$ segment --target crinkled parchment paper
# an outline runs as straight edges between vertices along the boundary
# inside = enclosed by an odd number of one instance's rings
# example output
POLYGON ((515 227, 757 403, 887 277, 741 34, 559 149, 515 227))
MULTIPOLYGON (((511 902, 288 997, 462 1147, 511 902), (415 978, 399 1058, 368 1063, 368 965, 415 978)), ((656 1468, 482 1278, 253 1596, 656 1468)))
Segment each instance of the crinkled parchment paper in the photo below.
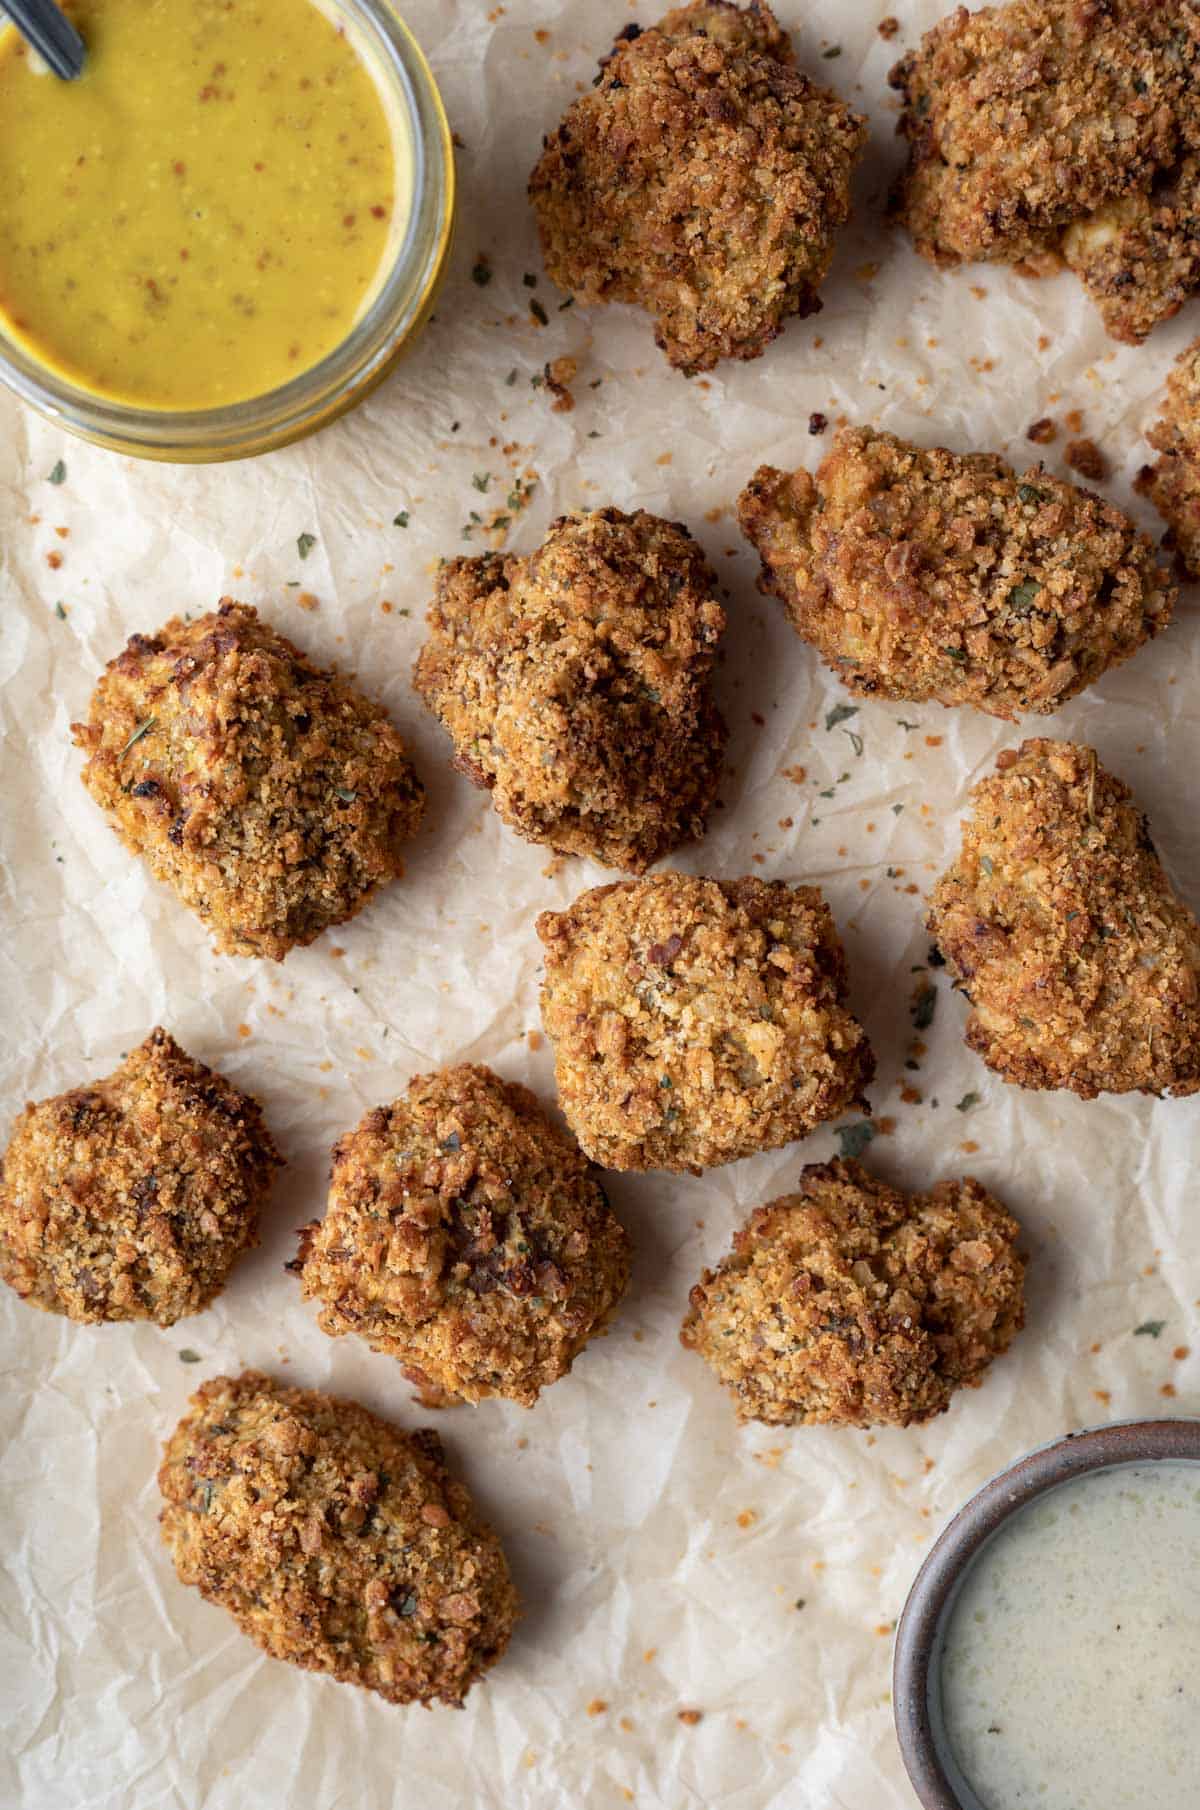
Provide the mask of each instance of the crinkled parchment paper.
MULTIPOLYGON (((107 1071, 157 1021, 260 1098, 288 1159, 255 1253, 215 1308, 176 1327, 77 1327, 3 1298, 0 1804, 31 1810, 287 1810, 721 1806, 726 1810, 912 1810, 890 1723, 890 1629, 929 1541, 966 1495, 1022 1449, 1093 1421, 1198 1408, 1200 1235, 1190 1175, 1200 1104, 1024 1094, 995 1080, 961 1043, 964 1008, 941 973, 927 1051, 911 1069, 910 995, 927 952, 922 896, 953 851, 968 787, 1022 731, 969 713, 871 702, 830 730, 825 715, 844 695, 755 588, 729 505, 759 460, 815 463, 828 441, 808 434, 813 411, 1032 463, 1026 426, 1076 409, 1113 464, 1106 492, 1126 507, 1167 366, 1200 322, 1197 305, 1139 350, 1111 346, 1073 278, 1031 284, 997 267, 937 274, 882 224, 882 197, 899 157, 887 68, 942 11, 938 0, 891 1, 901 33, 879 38, 885 4, 783 0, 806 67, 872 113, 876 131, 820 317, 790 326, 764 359, 691 383, 666 369, 640 313, 561 307, 542 270, 523 188, 540 143, 631 11, 619 0, 562 6, 547 0, 408 0, 458 130, 463 203, 457 249, 435 322, 401 371, 359 413, 299 447, 225 469, 156 468, 83 447, 7 399, 0 406, 0 716, 3 722, 2 1134, 19 1105, 107 1071), (931 1426, 903 1432, 739 1429, 709 1371, 675 1339, 689 1286, 748 1211, 838 1148, 835 1133, 698 1178, 611 1177, 611 1195, 637 1239, 636 1278, 613 1329, 532 1412, 497 1402, 439 1417, 450 1452, 503 1533, 527 1608, 511 1652, 461 1712, 406 1710, 263 1658, 223 1613, 178 1585, 157 1534, 157 1452, 199 1380, 250 1364, 359 1398, 411 1428, 428 1420, 390 1360, 321 1334, 285 1270, 297 1227, 322 1209, 330 1142, 417 1073, 454 1060, 483 1061, 551 1096, 551 1054, 538 1033, 536 915, 606 876, 515 839, 460 776, 409 686, 436 559, 487 544, 471 517, 501 510, 516 478, 535 481, 509 542, 530 549, 561 509, 613 502, 685 519, 705 543, 727 588, 730 623, 719 689, 733 729, 724 807, 687 869, 819 881, 847 940, 854 997, 880 1057, 871 1163, 905 1186, 971 1170, 1022 1218, 1031 1255, 1029 1324, 1009 1357, 931 1426), (413 741, 431 804, 405 878, 355 922, 277 967, 213 955, 202 927, 123 851, 81 788, 68 726, 126 636, 231 593, 251 602, 315 656, 352 666, 413 741), (578 359, 573 413, 530 379, 559 356, 578 359)), ((1024 728, 1086 739, 1137 789, 1177 882, 1199 903, 1200 640, 1188 595, 1169 634, 1053 718, 1024 728)), ((1058 472, 1067 430, 1043 453, 1058 472)))

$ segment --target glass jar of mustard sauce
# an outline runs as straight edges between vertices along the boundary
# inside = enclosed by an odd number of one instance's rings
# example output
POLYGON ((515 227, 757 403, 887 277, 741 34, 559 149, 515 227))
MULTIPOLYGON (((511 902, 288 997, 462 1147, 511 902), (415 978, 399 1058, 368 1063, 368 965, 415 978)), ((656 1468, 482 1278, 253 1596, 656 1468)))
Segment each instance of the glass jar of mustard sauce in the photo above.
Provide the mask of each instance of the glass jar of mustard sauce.
MULTIPOLYGON (((364 220, 376 234, 363 251, 364 234, 351 232, 360 261, 369 254, 376 267, 360 298, 350 297, 343 325, 310 363, 301 355, 292 376, 273 357, 262 360, 273 376, 261 393, 200 403, 201 381, 181 383, 188 405, 144 399, 133 385, 97 382, 66 358, 45 354, 14 305, 0 306, 0 379, 23 400, 69 432, 128 455, 174 462, 224 461, 253 456, 307 436, 352 408, 389 374, 418 335, 432 308, 448 256, 454 220, 455 173, 449 126, 432 73, 407 24, 386 0, 291 0, 298 8, 313 5, 365 67, 386 118, 394 166, 387 226, 364 220)), ((161 261, 153 278, 120 271, 121 285, 109 315, 138 321, 136 310, 147 310, 170 357, 172 327, 168 304, 184 307, 185 284, 168 291, 161 261)), ((239 306, 261 336, 279 305, 281 271, 265 280, 260 308, 252 295, 232 294, 222 331, 236 335, 239 306)), ((222 81, 233 90, 241 65, 226 77, 224 62, 215 62, 197 97, 215 102, 208 116, 221 131, 222 81)), ((150 167, 155 206, 176 177, 184 194, 191 175, 183 157, 150 167)), ((293 125, 302 101, 297 95, 271 93, 258 114, 275 109, 293 125)), ((231 229, 264 245, 262 256, 270 261, 268 235, 254 215, 252 196, 247 226, 234 219, 231 229)), ((168 195, 172 257, 188 258, 187 245, 175 249, 176 221, 188 218, 189 205, 168 195)), ((47 285, 35 252, 28 288, 35 301, 63 293, 47 285)), ((85 38, 89 6, 99 35, 106 5, 120 6, 123 0, 81 0, 85 38)), ((0 218, 0 292, 5 286, 5 248, 19 243, 0 218)), ((337 221, 329 247, 330 271, 339 271, 350 254, 337 240, 337 221)), ((276 224, 286 239, 306 212, 292 213, 290 201, 276 224)), ((313 184, 320 204, 333 198, 320 192, 321 174, 314 145, 313 184)), ((217 347, 215 390, 230 386, 217 347)), ((315 100, 318 121, 328 123, 328 95, 315 100)), ((74 331, 86 338, 86 316, 76 308, 74 331)), ((88 278, 81 270, 79 284, 67 277, 69 288, 87 290, 88 278)), ((260 34, 269 42, 268 21, 259 19, 260 34)), ((306 148, 289 146, 293 164, 306 148)), ((285 66, 280 73, 291 87, 293 71, 285 66)), ((194 265, 186 275, 196 296, 194 265)), ((56 249, 47 239, 35 251, 56 249)), ((262 170, 269 154, 249 168, 262 170)), ((188 100, 196 93, 189 72, 188 100)), ((181 0, 158 0, 169 9, 181 0)))

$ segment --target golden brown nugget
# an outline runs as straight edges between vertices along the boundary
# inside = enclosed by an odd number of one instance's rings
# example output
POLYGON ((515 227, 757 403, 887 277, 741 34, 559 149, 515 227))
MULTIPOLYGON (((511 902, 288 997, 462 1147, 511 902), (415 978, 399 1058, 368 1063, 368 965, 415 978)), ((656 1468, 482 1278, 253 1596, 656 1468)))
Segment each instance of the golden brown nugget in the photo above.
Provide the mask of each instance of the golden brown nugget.
POLYGON ((1024 1258, 1014 1247, 1021 1230, 1002 1205, 971 1177, 940 1182, 927 1194, 905 1197, 855 1162, 837 1160, 802 1170, 797 1191, 757 1208, 734 1238, 731 1252, 692 1289, 680 1341, 703 1356, 734 1399, 739 1420, 775 1424, 910 1425, 945 1411, 956 1388, 979 1386, 993 1359, 1006 1351, 1024 1322, 1024 1258))
POLYGON ((941 265, 996 259, 1036 276, 1066 260, 1082 275, 1113 336, 1137 342, 1200 282, 1189 210, 1200 138, 1200 17, 1192 0, 1013 0, 973 12, 958 6, 897 64, 889 78, 904 100, 899 129, 909 141, 909 164, 896 207, 922 255, 941 265))
POLYGON ((404 1098, 373 1111, 334 1147, 332 1181, 326 1218, 303 1229, 298 1269, 305 1297, 322 1302, 319 1324, 331 1336, 355 1332, 374 1349, 399 1359, 406 1376, 435 1398, 476 1402, 496 1394, 532 1407, 541 1389, 566 1374, 588 1340, 604 1331, 629 1281, 631 1247, 589 1165, 570 1136, 547 1120, 531 1092, 479 1066, 463 1065, 413 1079, 404 1098))
POLYGON ((23 1108, 0 1167, 0 1277, 31 1305, 82 1322, 152 1320, 165 1327, 204 1308, 219 1294, 240 1254, 256 1245, 259 1213, 270 1188, 274 1168, 281 1163, 257 1102, 209 1067, 189 1057, 166 1031, 157 1027, 110 1077, 23 1108))
POLYGON ((1168 525, 1166 543, 1173 549, 1178 565, 1189 579, 1200 579, 1200 339, 1195 340, 1181 353, 1168 378, 1161 416, 1147 438, 1161 456, 1155 465, 1141 472, 1137 486, 1150 500, 1168 525))
POLYGON ((541 995, 542 1020, 554 1047, 560 1104, 583 1149, 597 1162, 616 1170, 686 1170, 714 1166, 791 1142, 863 1102, 863 1091, 874 1072, 874 1058, 863 1029, 846 1006, 846 963, 833 919, 817 888, 746 878, 727 883, 671 872, 585 891, 565 912, 540 914, 536 928, 545 948, 545 979, 541 995))
POLYGON ((815 476, 761 467, 739 499, 739 523, 763 561, 758 588, 781 599, 793 626, 856 696, 970 706, 1006 719, 1020 712, 1050 713, 1162 630, 1170 620, 1178 589, 1145 535, 1116 506, 1035 466, 1019 477, 999 456, 923 449, 871 429, 843 428, 815 476))
POLYGON ((711 694, 712 665, 726 617, 715 597, 717 578, 687 529, 649 514, 606 508, 556 520, 541 548, 528 558, 496 554, 452 561, 442 568, 428 618, 431 634, 416 664, 415 688, 452 736, 458 768, 490 794, 501 818, 529 840, 639 873, 678 843, 702 836, 716 790, 727 731, 711 694))
POLYGON ((517 1598, 499 1541, 462 1485, 446 1471, 440 1439, 431 1429, 405 1433, 354 1402, 279 1384, 254 1370, 203 1384, 165 1447, 157 1482, 164 1500, 160 1527, 180 1580, 230 1612, 242 1631, 270 1656, 375 1692, 392 1702, 460 1705, 467 1691, 505 1651, 517 1616, 517 1598))
POLYGON ((387 713, 331 669, 320 668, 246 606, 225 599, 215 612, 191 622, 175 616, 155 636, 134 635, 94 688, 88 723, 73 725, 76 743, 90 756, 81 777, 123 842, 205 922, 221 952, 279 959, 357 913, 381 887, 404 871, 400 848, 421 821, 424 792, 387 713))
POLYGON ((1200 1091, 1200 924, 1173 891, 1130 790, 1100 765, 1093 748, 1041 738, 999 755, 996 772, 973 789, 974 816, 963 826, 962 851, 932 892, 928 926, 953 975, 972 1004, 965 1040, 1004 1079, 1030 1089, 1067 1089, 1088 1100, 1102 1091, 1184 1095, 1200 1091))
POLYGON ((838 230, 849 216, 849 179, 867 141, 865 120, 795 69, 790 45, 764 0, 743 7, 702 0, 670 12, 649 31, 627 25, 604 61, 595 88, 573 103, 545 146, 529 183, 547 270, 553 281, 585 303, 624 302, 643 306, 656 320, 656 340, 672 365, 690 375, 710 369, 721 359, 759 357, 789 316, 814 314, 838 230))

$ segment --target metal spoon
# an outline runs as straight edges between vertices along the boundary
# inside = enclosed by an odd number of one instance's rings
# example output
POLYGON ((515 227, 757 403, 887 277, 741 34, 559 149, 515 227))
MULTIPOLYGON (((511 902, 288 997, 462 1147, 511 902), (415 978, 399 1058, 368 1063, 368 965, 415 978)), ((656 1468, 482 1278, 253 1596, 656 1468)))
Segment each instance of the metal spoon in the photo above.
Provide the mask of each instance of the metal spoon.
POLYGON ((37 50, 56 75, 67 80, 74 79, 82 73, 85 55, 85 45, 77 30, 53 0, 4 0, 3 11, 25 39, 37 50))

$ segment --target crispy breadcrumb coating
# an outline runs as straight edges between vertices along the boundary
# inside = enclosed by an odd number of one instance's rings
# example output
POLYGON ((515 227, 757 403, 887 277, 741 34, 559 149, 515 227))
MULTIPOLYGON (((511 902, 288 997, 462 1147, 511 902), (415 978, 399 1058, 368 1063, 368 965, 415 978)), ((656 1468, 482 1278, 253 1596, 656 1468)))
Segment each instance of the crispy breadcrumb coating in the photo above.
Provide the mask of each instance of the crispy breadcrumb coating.
POLYGON ((236 1377, 220 1377, 201 1386, 165 1448, 157 1482, 164 1500, 160 1528, 180 1579, 229 1611, 244 1632, 269 1655, 378 1693, 390 1702, 460 1705, 467 1691, 506 1649, 518 1611, 516 1595, 499 1541, 462 1484, 447 1474, 440 1439, 429 1429, 407 1434, 356 1403, 278 1383, 253 1370, 236 1377))
POLYGON ((670 872, 586 891, 565 912, 540 914, 536 928, 545 948, 545 979, 541 996, 543 1023, 554 1044, 559 1103, 586 1153, 609 1169, 680 1171, 718 1165, 790 1142, 858 1105, 875 1068, 865 1033, 845 1005, 846 960, 830 913, 817 888, 746 878, 727 883, 670 872))
POLYGON ((351 1331, 402 1363, 406 1376, 434 1397, 475 1402, 496 1394, 532 1407, 541 1389, 566 1374, 588 1340, 604 1331, 629 1280, 630 1242, 575 1141, 546 1118, 533 1094, 479 1066, 463 1065, 413 1079, 404 1098, 372 1112, 334 1147, 332 1181, 326 1218, 303 1229, 298 1269, 305 1296, 323 1303, 318 1323, 333 1337, 351 1331))
POLYGON ((627 25, 606 58, 593 91, 574 102, 545 146, 529 183, 548 274, 585 304, 613 301, 641 304, 655 319, 657 342, 672 365, 690 375, 711 369, 720 359, 759 357, 790 315, 809 316, 821 307, 817 292, 832 259, 835 234, 849 216, 849 177, 867 142, 865 120, 793 68, 792 49, 764 0, 743 7, 702 0, 670 12, 649 31, 627 25))
POLYGON ((890 82, 904 97, 899 128, 909 142, 909 162, 897 209, 922 255, 941 265, 997 259, 1038 275, 1065 259, 1080 272, 1113 337, 1135 342, 1173 313, 1200 280, 1192 196, 1197 182, 1193 153, 1200 149, 1200 16, 1193 0, 1012 0, 973 12, 957 6, 891 71, 890 82))
POLYGON ((837 1160, 801 1171, 799 1190, 758 1208, 735 1236, 730 1254, 692 1289, 680 1340, 703 1356, 733 1396, 739 1420, 777 1424, 910 1425, 945 1411, 956 1388, 979 1386, 992 1360, 1006 1350, 1024 1321, 1024 1258, 1014 1247, 1021 1230, 1002 1205, 973 1178, 941 1181, 929 1193, 906 1197, 852 1161, 837 1160))
POLYGON ((1114 504, 1034 467, 1019 476, 998 456, 922 449, 872 429, 843 428, 815 476, 761 467, 738 501, 740 525, 763 559, 758 588, 781 599, 793 626, 856 695, 974 707, 996 716, 1051 712, 1168 625, 1178 590, 1147 538, 1114 504))
POLYGON ((726 617, 715 597, 717 578, 687 529, 640 511, 631 515, 608 508, 559 518, 538 550, 527 558, 496 554, 452 561, 442 568, 428 618, 431 634, 416 664, 414 686, 454 739, 457 766, 491 794, 499 815, 527 839, 639 873, 678 843, 701 836, 717 785, 727 730, 711 696, 712 665, 726 617))
POLYGON ((216 612, 190 622, 175 616, 153 636, 135 635, 108 667, 93 692, 88 723, 72 725, 76 742, 90 756, 81 777, 121 839, 204 920, 221 952, 279 959, 357 913, 383 885, 404 871, 399 847, 418 827, 424 793, 387 713, 331 669, 320 668, 246 606, 225 599, 216 612))
POLYGON ((188 1056, 165 1030, 157 1027, 111 1076, 23 1108, 0 1167, 0 1277, 31 1305, 83 1322, 152 1320, 165 1327, 206 1307, 222 1290, 239 1255, 257 1244, 257 1223, 279 1158, 257 1102, 215 1071, 188 1056))
POLYGON ((1002 1078, 1028 1088, 1071 1090, 1087 1100, 1104 1091, 1184 1095, 1200 1091, 1200 924, 1172 889, 1129 788, 1100 766, 1093 748, 1041 738, 999 755, 996 772, 973 789, 974 816, 963 826, 962 853, 933 890, 927 926, 972 1006, 965 1040, 1002 1078))
POLYGON ((1168 377, 1160 418, 1148 436, 1151 445, 1162 455, 1155 465, 1139 474, 1138 486, 1169 526, 1165 540, 1173 550, 1179 567, 1189 579, 1200 579, 1200 339, 1196 339, 1181 353, 1168 377))

